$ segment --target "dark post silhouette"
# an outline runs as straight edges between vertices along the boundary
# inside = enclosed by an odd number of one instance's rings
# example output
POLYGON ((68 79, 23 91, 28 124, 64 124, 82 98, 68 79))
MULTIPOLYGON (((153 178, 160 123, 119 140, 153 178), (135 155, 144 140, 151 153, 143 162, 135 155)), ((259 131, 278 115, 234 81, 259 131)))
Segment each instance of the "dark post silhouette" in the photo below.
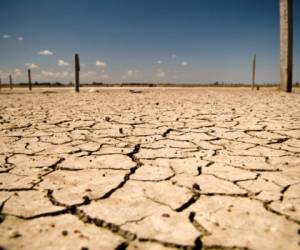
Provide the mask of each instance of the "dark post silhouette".
POLYGON ((31 75, 31 71, 32 70, 28 69, 28 84, 30 92, 32 89, 32 84, 31 75))
POLYGON ((78 92, 79 92, 80 83, 79 82, 79 78, 80 66, 79 55, 77 54, 75 54, 75 91, 78 92))
POLYGON ((280 86, 281 90, 287 92, 291 92, 292 90, 293 77, 292 73, 293 69, 293 0, 280 0, 280 48, 281 80, 280 86))
POLYGON ((2 79, 0 77, 0 93, 2 89, 2 79))
POLYGON ((256 67, 256 55, 255 53, 253 58, 252 73, 252 89, 254 89, 255 85, 255 81, 256 67))
POLYGON ((9 77, 9 81, 10 89, 11 91, 13 89, 12 85, 13 81, 12 79, 12 75, 10 73, 9 77))

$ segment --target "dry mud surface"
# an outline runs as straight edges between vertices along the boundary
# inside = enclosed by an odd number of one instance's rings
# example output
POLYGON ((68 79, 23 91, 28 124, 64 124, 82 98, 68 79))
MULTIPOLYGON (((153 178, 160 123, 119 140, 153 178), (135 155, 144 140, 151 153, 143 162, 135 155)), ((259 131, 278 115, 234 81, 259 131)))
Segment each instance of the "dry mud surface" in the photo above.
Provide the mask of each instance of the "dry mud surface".
POLYGON ((35 89, 30 93, 26 90, 15 89, 11 92, 3 91, 0 97, 0 249, 156 249, 275 249, 300 249, 300 93, 287 94, 269 88, 255 91, 245 88, 201 88, 181 89, 145 88, 135 92, 128 89, 110 89, 106 88, 92 93, 83 88, 79 95, 71 89, 35 89))

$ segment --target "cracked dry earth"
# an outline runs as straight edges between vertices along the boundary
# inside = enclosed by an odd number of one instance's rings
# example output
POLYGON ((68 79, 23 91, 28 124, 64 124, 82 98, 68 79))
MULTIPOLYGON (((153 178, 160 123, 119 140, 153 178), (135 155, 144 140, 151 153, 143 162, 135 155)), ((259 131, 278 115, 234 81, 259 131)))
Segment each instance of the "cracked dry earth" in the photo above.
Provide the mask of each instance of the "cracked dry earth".
POLYGON ((0 249, 163 249, 300 249, 300 93, 286 94, 271 88, 253 92, 246 88, 203 88, 183 89, 145 88, 138 91, 105 88, 93 93, 84 88, 79 95, 68 89, 36 89, 30 93, 24 90, 2 91, 0 102, 0 249))

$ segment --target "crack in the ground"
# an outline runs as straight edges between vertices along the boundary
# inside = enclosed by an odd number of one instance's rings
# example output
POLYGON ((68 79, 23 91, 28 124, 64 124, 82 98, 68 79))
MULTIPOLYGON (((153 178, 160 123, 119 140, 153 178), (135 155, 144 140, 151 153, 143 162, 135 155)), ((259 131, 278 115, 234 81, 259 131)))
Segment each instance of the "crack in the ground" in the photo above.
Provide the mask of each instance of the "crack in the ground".
POLYGON ((188 208, 193 204, 197 202, 200 197, 200 193, 195 191, 200 191, 200 189, 199 185, 195 183, 192 188, 192 189, 194 192, 190 199, 186 202, 184 203, 179 207, 174 210, 177 212, 182 212, 188 208))
POLYGON ((263 201, 262 203, 264 208, 268 211, 276 215, 278 215, 288 220, 289 221, 293 222, 299 225, 300 225, 300 220, 292 218, 290 215, 282 213, 278 211, 273 209, 270 205, 271 205, 273 201, 263 201))
POLYGON ((165 137, 163 138, 167 137, 168 134, 174 130, 170 128, 166 130, 162 135, 162 137, 165 137))
POLYGON ((137 164, 129 169, 129 173, 125 174, 124 178, 122 182, 120 182, 118 186, 110 190, 102 196, 96 200, 101 200, 109 198, 113 193, 120 189, 129 181, 131 176, 135 174, 136 170, 142 166, 143 165, 140 161, 135 155, 136 154, 139 152, 140 148, 140 144, 136 144, 132 152, 128 153, 127 156, 131 158, 134 163, 137 164))
POLYGON ((139 238, 138 240, 142 242, 146 242, 157 243, 165 247, 174 248, 174 249, 189 250, 201 250, 202 248, 202 243, 199 237, 195 239, 195 245, 193 246, 186 245, 182 245, 174 243, 166 242, 155 239, 143 238, 139 238))
POLYGON ((203 237, 211 235, 211 232, 210 232, 195 219, 196 213, 194 212, 190 212, 189 216, 189 220, 192 224, 197 230, 198 231, 199 231, 201 235, 200 236, 200 237, 204 238, 203 237))

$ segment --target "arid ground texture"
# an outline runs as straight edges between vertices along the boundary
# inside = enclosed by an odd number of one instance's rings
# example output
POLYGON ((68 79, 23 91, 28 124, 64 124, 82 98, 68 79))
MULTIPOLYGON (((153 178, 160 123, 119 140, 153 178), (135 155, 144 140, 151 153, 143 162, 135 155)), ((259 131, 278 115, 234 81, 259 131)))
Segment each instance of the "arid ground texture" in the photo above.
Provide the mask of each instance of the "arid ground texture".
POLYGON ((202 88, 98 88, 91 91, 84 87, 79 94, 70 88, 52 89, 34 89, 30 92, 26 89, 1 90, 0 100, 0 249, 131 249, 163 249, 233 249, 296 250, 300 247, 300 90, 288 95, 273 88, 263 88, 253 91, 249 88, 202 88))

